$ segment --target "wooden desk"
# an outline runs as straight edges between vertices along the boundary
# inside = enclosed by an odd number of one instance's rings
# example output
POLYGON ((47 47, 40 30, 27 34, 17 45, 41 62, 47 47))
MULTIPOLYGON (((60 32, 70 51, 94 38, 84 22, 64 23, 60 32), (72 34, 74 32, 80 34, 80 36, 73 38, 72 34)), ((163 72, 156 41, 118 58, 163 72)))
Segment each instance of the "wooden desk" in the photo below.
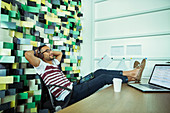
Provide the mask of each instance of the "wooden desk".
POLYGON ((61 113, 170 113, 170 93, 143 93, 135 89, 128 86, 126 85, 128 84, 123 84, 122 89, 123 90, 119 93, 115 93, 113 89, 113 86, 111 86, 96 93, 72 105, 58 112, 61 113))

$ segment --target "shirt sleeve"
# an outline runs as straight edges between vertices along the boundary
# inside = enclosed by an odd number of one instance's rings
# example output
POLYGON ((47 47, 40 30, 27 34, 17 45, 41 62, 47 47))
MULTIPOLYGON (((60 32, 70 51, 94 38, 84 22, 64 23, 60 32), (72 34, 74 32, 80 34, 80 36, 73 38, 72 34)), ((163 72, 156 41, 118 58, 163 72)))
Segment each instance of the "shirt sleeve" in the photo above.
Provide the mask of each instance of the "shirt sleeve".
POLYGON ((56 59, 54 59, 53 62, 54 65, 59 65, 61 63, 56 59))
POLYGON ((35 71, 40 75, 42 72, 43 74, 47 65, 45 62, 40 59, 40 63, 38 67, 34 67, 35 71))

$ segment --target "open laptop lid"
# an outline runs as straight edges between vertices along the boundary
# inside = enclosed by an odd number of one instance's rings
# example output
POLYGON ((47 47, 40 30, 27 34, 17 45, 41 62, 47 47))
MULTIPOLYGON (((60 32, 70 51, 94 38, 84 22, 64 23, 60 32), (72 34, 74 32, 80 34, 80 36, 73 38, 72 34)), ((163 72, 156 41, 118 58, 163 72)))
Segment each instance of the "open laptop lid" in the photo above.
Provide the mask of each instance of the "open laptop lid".
POLYGON ((170 64, 157 64, 155 65, 150 78, 149 80, 149 84, 151 84, 165 88, 170 89, 170 64))

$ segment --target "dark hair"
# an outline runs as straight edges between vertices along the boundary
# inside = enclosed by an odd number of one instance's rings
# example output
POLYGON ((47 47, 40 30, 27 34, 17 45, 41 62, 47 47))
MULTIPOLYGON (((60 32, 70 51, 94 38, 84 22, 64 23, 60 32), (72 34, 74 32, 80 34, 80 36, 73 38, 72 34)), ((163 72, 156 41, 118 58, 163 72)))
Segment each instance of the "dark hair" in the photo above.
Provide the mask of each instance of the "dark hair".
POLYGON ((38 47, 38 57, 42 59, 44 58, 44 55, 40 52, 42 47, 46 46, 48 45, 42 45, 38 47))
POLYGON ((42 47, 46 46, 48 45, 42 45, 38 47, 38 51, 40 52, 42 47))

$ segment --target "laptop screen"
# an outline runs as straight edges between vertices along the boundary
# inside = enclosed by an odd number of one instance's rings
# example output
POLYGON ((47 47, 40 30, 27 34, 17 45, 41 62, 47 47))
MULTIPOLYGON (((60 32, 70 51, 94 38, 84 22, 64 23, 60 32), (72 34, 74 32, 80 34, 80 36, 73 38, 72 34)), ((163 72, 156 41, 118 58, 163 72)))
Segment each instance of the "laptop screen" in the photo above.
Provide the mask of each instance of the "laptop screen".
POLYGON ((151 76, 150 81, 149 83, 161 86, 166 88, 170 88, 170 65, 168 65, 164 64, 166 65, 160 65, 156 64, 154 68, 151 76))

